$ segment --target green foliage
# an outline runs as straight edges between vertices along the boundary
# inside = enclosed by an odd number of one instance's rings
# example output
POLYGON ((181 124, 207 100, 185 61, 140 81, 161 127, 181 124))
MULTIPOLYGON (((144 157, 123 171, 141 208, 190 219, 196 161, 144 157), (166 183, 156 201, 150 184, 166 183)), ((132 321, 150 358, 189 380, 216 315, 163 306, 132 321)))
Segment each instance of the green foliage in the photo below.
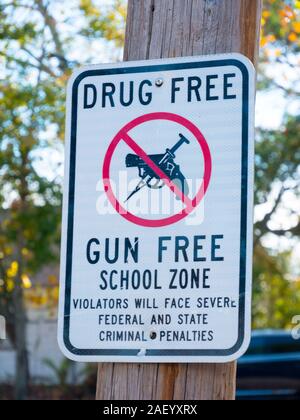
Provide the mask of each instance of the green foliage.
POLYGON ((299 189, 300 175, 299 169, 300 163, 300 117, 296 116, 287 116, 282 126, 279 130, 259 130, 256 148, 256 204, 262 204, 267 201, 275 185, 279 183, 282 185, 293 186, 296 193, 300 193, 299 189))
POLYGON ((264 8, 262 22, 262 38, 261 42, 262 48, 272 44, 280 48, 282 53, 298 53, 300 50, 300 43, 299 39, 300 29, 300 4, 299 0, 264 0, 264 8))
POLYGON ((70 374, 71 369, 74 364, 73 362, 68 359, 64 358, 61 362, 60 364, 56 364, 50 359, 44 359, 44 364, 52 371, 55 376, 56 381, 60 388, 62 392, 65 392, 68 386, 68 382, 70 374))
MULTIPOLYGON (((120 1, 102 9, 91 1, 70 0, 66 8, 66 3, 58 0, 2 0, 0 6, 0 203, 0 313, 6 316, 10 337, 18 353, 16 375, 17 396, 23 399, 26 395, 27 367, 26 354, 26 309, 24 303, 25 290, 31 287, 30 279, 45 265, 58 260, 60 235, 62 180, 58 172, 59 162, 50 162, 50 150, 61 149, 64 130, 65 106, 65 91, 66 83, 74 67, 93 60, 98 54, 87 43, 86 37, 109 41, 112 49, 117 50, 123 41, 124 14, 125 10, 120 1), (44 173, 39 169, 40 159, 43 159, 49 170, 44 173), (49 156, 46 163, 44 156, 49 156)), ((57 368, 49 362, 48 366, 55 371, 61 384, 65 386, 68 367, 67 361, 57 368)), ((31 301, 35 300, 33 295, 36 288, 31 288, 31 301)), ((51 297, 51 293, 43 295, 51 297)))
MULTIPOLYGON (((0 98, 0 182, 2 187, 0 191, 0 281, 0 308, 8 304, 9 292, 13 293, 14 287, 13 283, 22 285, 22 276, 32 276, 44 265, 57 259, 60 238, 61 196, 62 179, 57 173, 59 163, 49 162, 49 175, 42 174, 38 167, 42 152, 60 148, 64 133, 65 105, 65 86, 74 66, 80 65, 81 56, 69 58, 81 42, 84 51, 85 36, 94 33, 95 38, 108 40, 117 48, 123 42, 125 9, 122 1, 116 1, 102 9, 97 2, 78 0, 70 1, 70 8, 66 13, 59 0, 48 2, 41 0, 19 0, 0 3, 0 71, 1 77, 0 98), (7 275, 13 263, 18 263, 13 277, 7 275)), ((90 56, 85 58, 86 62, 93 58, 92 49, 90 56)))
MULTIPOLYGON (((266 204, 268 208, 263 217, 258 220, 255 225, 254 283, 253 324, 255 328, 289 328, 293 317, 300 313, 300 283, 297 279, 297 268, 291 268, 291 254, 295 243, 299 243, 300 231, 300 217, 295 205, 299 201, 300 189, 300 123, 299 112, 294 111, 293 114, 286 113, 279 129, 266 130, 262 128, 258 130, 256 149, 256 178, 255 205, 262 205, 266 204), (281 252, 275 249, 270 249, 265 246, 266 239, 277 238, 287 238, 291 245, 289 251, 281 252), (281 220, 281 214, 285 214, 285 219, 281 220)), ((298 66, 300 49, 300 2, 296 0, 285 1, 277 0, 265 0, 262 25, 261 58, 259 80, 259 89, 264 90, 276 90, 284 95, 289 101, 293 101, 293 109, 299 111, 299 101, 300 93, 299 89, 300 75, 298 66), (269 67, 278 70, 278 78, 274 72, 270 75, 269 67), (293 82, 289 81, 293 74, 293 82)))
POLYGON ((118 47, 122 47, 124 43, 125 31, 126 1, 122 0, 114 0, 113 6, 106 16, 102 13, 100 8, 95 0, 80 0, 80 8, 83 12, 87 20, 88 26, 81 31, 82 35, 90 39, 98 39, 101 37, 114 42, 118 47))
POLYGON ((286 253, 272 255, 269 251, 260 246, 256 250, 255 256, 254 275, 255 279, 253 293, 253 326, 255 329, 264 328, 270 328, 283 329, 292 327, 292 318, 299 313, 300 307, 300 279, 296 281, 291 281, 289 273, 290 268, 289 265, 290 255, 286 253))

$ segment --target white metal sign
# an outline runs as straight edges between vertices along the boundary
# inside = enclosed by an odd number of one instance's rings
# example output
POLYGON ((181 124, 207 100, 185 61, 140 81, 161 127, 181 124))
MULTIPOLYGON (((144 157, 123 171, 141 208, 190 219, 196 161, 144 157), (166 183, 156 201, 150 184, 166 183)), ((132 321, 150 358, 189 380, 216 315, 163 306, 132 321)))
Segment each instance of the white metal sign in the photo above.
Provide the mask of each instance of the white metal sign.
POLYGON ((83 361, 154 362, 224 362, 239 358, 248 347, 250 335, 254 137, 254 109, 255 71, 249 60, 238 54, 125 63, 84 68, 76 72, 69 82, 67 103, 66 162, 61 263, 61 286, 59 320, 59 343, 66 356, 72 359, 83 361))

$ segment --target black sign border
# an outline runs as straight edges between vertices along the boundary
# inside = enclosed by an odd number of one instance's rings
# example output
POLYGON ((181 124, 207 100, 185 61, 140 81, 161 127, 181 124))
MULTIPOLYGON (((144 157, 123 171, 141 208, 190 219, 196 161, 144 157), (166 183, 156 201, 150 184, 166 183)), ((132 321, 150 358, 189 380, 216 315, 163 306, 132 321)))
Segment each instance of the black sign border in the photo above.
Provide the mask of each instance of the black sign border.
POLYGON ((78 91, 79 84, 85 77, 96 76, 130 74, 168 71, 231 66, 237 67, 243 74, 243 86, 242 135, 242 166, 241 219, 240 266, 239 316, 238 339, 236 344, 230 349, 201 350, 191 349, 185 349, 148 350, 142 361, 147 361, 147 357, 229 357, 237 353, 244 344, 245 336, 245 311, 246 289, 247 251, 248 175, 249 126, 249 119, 250 79, 249 72, 245 64, 237 59, 224 59, 199 62, 195 61, 183 63, 146 65, 146 66, 125 67, 89 70, 84 71, 74 80, 72 88, 71 133, 70 156, 69 181, 68 208, 66 270, 65 279, 65 296, 63 330, 63 338, 66 349, 75 356, 95 357, 136 357, 141 348, 133 349, 79 349, 73 346, 70 340, 71 290, 74 216, 76 162, 78 91))

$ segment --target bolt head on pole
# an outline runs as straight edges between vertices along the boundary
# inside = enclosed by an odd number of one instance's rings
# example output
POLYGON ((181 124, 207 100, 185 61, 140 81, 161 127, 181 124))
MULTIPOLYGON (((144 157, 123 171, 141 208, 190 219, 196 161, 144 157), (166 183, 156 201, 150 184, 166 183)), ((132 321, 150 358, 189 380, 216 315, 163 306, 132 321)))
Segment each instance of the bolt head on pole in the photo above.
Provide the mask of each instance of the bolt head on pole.
POLYGON ((164 79, 162 78, 158 78, 157 80, 156 78, 155 84, 157 87, 161 87, 164 83, 164 79))

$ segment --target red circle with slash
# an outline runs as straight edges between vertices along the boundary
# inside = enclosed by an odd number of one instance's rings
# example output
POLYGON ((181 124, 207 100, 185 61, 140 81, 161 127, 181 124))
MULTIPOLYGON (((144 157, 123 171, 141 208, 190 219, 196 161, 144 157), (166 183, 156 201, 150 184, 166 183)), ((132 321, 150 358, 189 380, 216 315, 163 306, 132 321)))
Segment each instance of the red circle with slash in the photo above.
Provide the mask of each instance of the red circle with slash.
POLYGON ((200 204, 206 193, 209 185, 212 169, 212 162, 210 150, 205 138, 199 129, 191 122, 187 119, 176 114, 163 112, 158 112, 144 115, 135 119, 123 127, 114 138, 108 149, 104 160, 103 169, 103 174, 104 188, 110 202, 117 212, 128 221, 143 227, 164 227, 179 222, 193 212, 196 207, 200 204), (204 173, 202 185, 196 195, 192 200, 184 194, 148 156, 143 150, 128 134, 134 128, 144 123, 156 120, 165 120, 177 123, 189 130, 195 137, 200 147, 204 158, 204 173), (154 220, 145 219, 137 216, 124 209, 114 195, 110 180, 110 168, 113 155, 118 145, 123 140, 164 182, 183 202, 186 206, 182 211, 174 215, 162 219, 154 220))

